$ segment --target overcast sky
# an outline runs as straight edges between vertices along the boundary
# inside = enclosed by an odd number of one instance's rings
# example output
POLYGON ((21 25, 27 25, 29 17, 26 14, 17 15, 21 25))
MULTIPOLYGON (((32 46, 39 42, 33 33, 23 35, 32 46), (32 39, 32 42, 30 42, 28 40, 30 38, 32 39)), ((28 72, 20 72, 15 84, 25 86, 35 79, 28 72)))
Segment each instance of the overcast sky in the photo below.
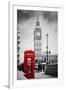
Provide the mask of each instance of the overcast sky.
POLYGON ((20 38, 21 36, 20 42, 21 40, 20 49, 21 47, 20 52, 20 60, 22 63, 24 56, 24 51, 27 50, 34 50, 34 36, 33 32, 34 34, 34 29, 36 24, 37 16, 39 17, 40 26, 42 31, 42 52, 45 51, 46 51, 46 35, 48 32, 48 45, 49 49, 53 54, 57 54, 58 52, 58 12, 50 11, 35 11, 21 10, 17 10, 17 30, 20 30, 20 38))

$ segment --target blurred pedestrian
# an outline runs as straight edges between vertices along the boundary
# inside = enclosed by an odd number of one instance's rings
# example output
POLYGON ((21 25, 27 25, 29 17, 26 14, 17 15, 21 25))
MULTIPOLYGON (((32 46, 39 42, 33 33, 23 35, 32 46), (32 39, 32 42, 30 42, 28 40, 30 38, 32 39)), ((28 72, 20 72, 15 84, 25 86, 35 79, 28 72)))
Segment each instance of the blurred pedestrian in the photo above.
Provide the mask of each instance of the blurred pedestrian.
POLYGON ((43 63, 42 67, 44 73, 45 70, 45 65, 43 63))

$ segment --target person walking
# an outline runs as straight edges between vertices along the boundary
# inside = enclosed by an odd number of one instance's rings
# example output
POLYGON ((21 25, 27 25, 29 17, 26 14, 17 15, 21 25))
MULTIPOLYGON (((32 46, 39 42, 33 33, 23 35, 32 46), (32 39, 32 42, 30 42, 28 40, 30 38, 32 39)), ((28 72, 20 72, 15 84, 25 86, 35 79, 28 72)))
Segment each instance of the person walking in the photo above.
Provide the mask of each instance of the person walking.
POLYGON ((43 73, 45 70, 45 65, 43 63, 42 68, 43 66, 43 73))

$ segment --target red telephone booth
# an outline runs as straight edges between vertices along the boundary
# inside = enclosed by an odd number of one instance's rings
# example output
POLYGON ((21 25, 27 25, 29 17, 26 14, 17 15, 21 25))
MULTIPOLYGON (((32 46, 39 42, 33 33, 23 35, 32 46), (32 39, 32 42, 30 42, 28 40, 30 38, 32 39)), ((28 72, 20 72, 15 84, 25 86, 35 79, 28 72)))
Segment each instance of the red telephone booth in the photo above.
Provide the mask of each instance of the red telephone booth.
POLYGON ((24 71, 25 75, 28 79, 36 77, 35 76, 35 71, 34 73, 35 65, 35 56, 34 51, 30 50, 26 50, 25 52, 24 50, 24 71))

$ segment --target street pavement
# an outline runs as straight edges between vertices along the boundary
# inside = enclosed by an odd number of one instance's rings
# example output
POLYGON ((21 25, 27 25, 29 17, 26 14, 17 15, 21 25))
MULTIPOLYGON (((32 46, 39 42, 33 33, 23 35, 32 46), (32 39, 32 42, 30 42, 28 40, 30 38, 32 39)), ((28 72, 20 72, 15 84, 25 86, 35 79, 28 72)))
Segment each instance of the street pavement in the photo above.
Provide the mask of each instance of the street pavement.
POLYGON ((35 79, 43 79, 54 78, 53 76, 49 75, 47 75, 43 72, 38 72, 40 73, 35 73, 35 79))
POLYGON ((21 71, 17 71, 17 80, 26 80, 28 78, 25 77, 23 72, 21 71))
MULTIPOLYGON (((38 72, 40 73, 35 73, 35 79, 46 79, 51 78, 55 78, 55 77, 48 75, 47 75, 43 72, 38 72)), ((17 80, 26 80, 28 78, 25 77, 23 72, 21 71, 17 71, 17 80)))

